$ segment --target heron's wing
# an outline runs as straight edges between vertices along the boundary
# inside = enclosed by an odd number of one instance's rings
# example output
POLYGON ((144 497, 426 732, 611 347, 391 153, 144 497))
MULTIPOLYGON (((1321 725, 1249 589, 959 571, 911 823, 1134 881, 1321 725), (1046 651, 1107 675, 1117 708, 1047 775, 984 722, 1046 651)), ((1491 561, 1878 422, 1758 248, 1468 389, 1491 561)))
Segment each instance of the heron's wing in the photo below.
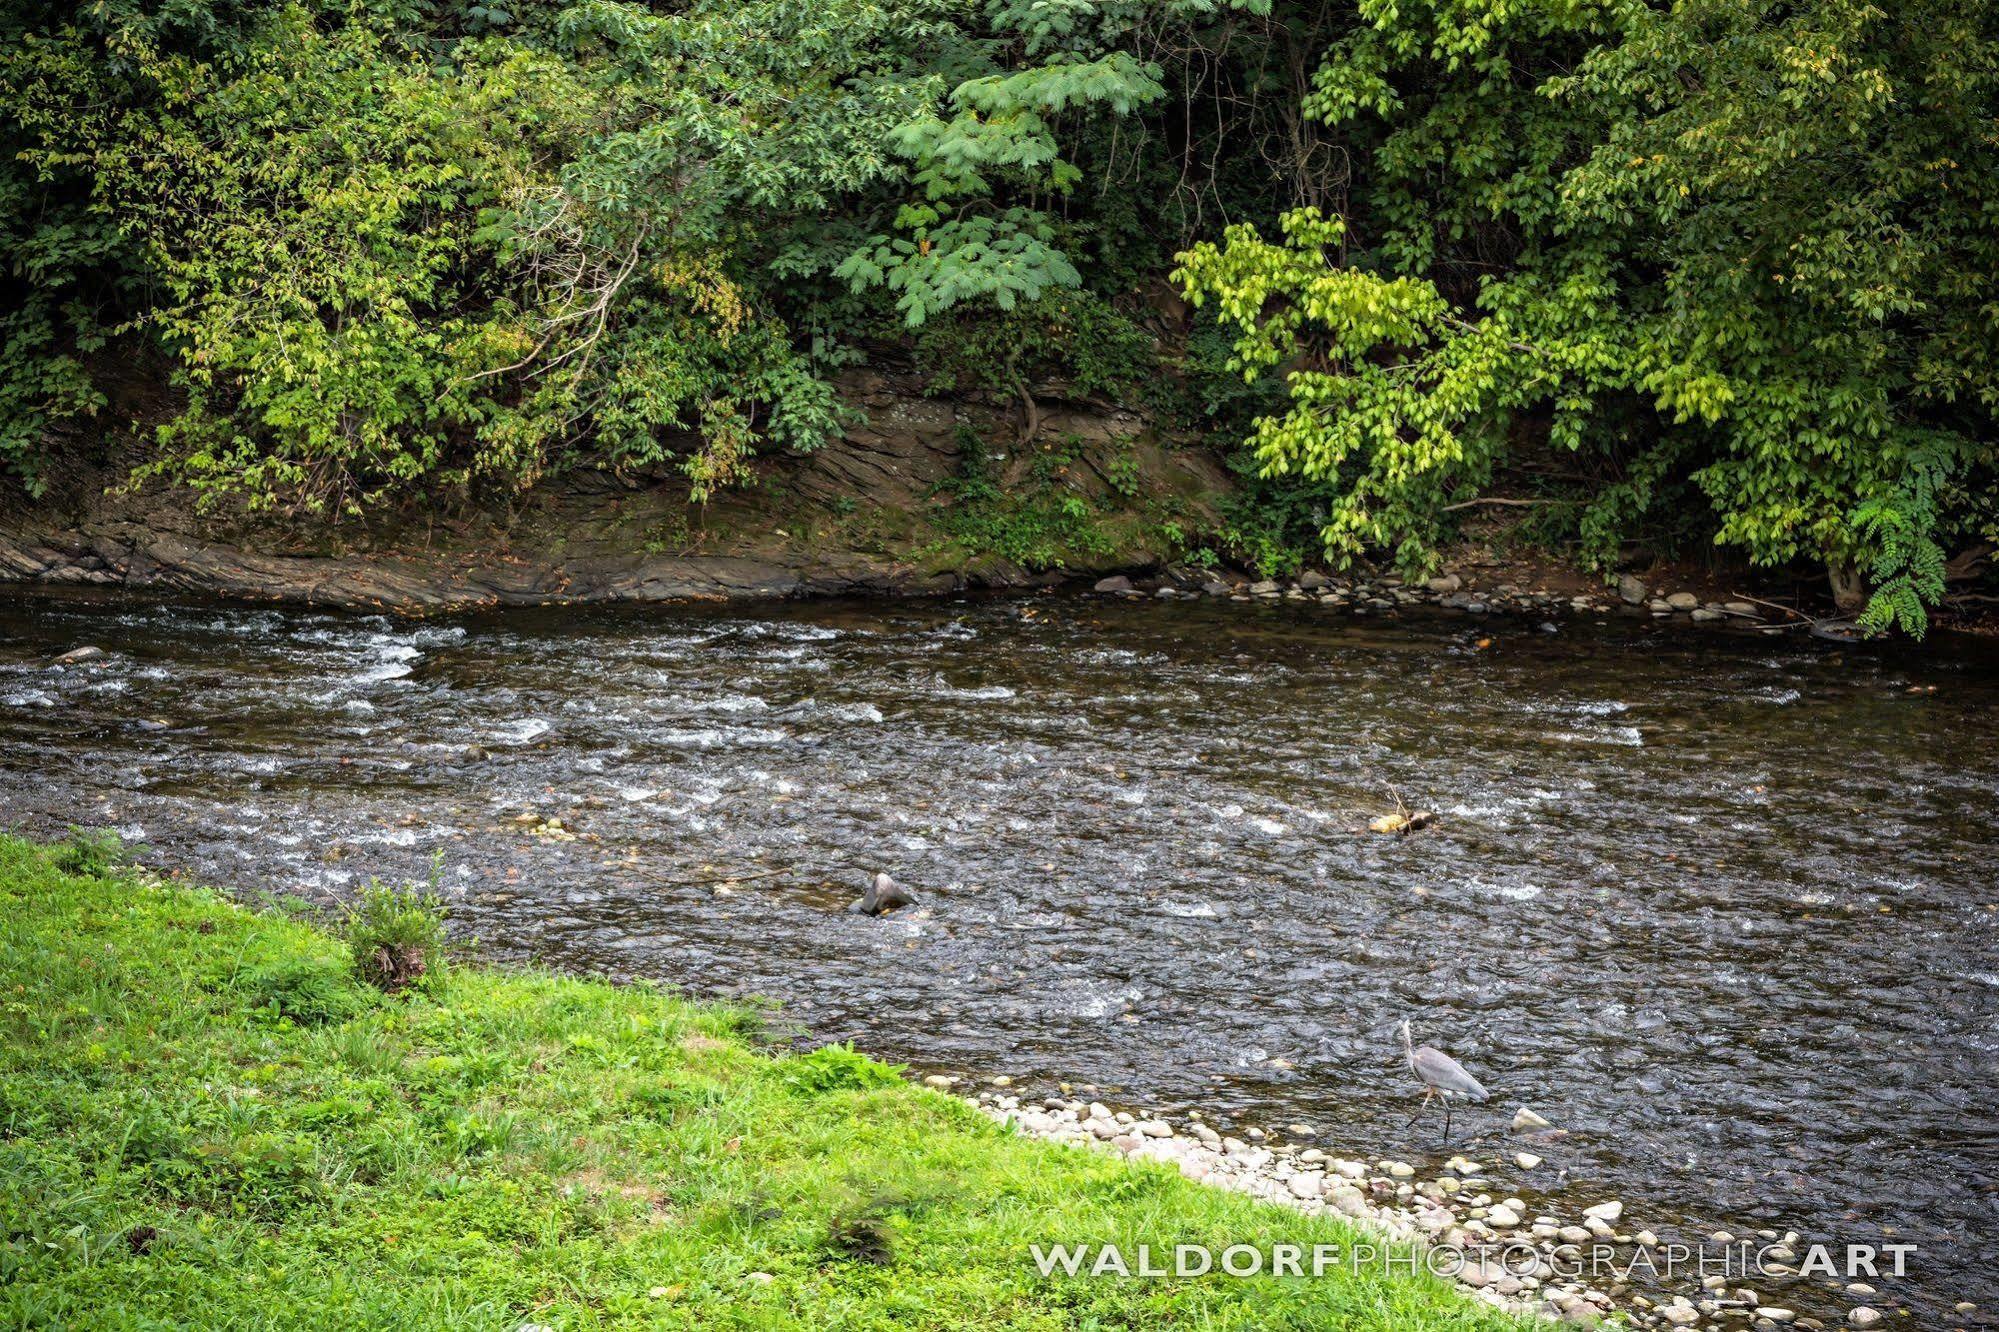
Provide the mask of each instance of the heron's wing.
POLYGON ((1442 1090, 1480 1100, 1489 1096, 1482 1084, 1452 1057, 1431 1047, 1425 1046, 1415 1050, 1414 1059, 1419 1077, 1427 1084, 1442 1090))

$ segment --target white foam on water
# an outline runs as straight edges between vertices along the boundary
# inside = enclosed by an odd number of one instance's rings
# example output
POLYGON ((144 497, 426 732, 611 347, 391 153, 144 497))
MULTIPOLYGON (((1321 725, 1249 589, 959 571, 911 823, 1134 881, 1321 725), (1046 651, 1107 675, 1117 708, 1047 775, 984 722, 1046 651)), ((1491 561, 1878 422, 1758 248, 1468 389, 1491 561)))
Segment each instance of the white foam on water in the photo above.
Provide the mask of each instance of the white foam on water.
POLYGON ((882 712, 872 703, 819 704, 814 699, 805 699, 798 706, 798 710, 805 711, 837 721, 854 721, 868 723, 878 723, 884 720, 882 712))
POLYGON ((1159 909, 1165 914, 1186 919, 1219 919, 1219 912, 1211 905, 1204 902, 1187 904, 1171 902, 1162 902, 1159 909))
POLYGON ((740 745, 757 746, 779 744, 789 737, 786 731, 769 728, 735 727, 731 728, 674 728, 657 733, 652 738, 665 745, 688 748, 708 749, 740 745))
MULTIPOLYGON (((750 694, 731 693, 712 698, 676 700, 677 704, 691 711, 732 713, 768 711, 770 705, 763 698, 750 694)), ((662 681, 671 679, 662 674, 662 681)))

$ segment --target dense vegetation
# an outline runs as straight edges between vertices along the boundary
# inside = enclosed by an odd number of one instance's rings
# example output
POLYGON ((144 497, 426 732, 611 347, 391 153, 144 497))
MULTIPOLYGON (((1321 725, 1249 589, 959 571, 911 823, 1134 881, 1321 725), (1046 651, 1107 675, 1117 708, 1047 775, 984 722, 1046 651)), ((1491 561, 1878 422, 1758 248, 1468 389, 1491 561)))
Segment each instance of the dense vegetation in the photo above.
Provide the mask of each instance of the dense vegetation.
POLYGON ((9 1326, 524 1329, 642 1328, 1301 1329, 1491 1332, 1517 1325, 1424 1274, 1334 1270, 1320 1278, 1041 1278, 1031 1243, 1203 1244, 1352 1243, 1346 1227, 1185 1181, 1172 1169, 1016 1138, 963 1105, 837 1045, 798 1055, 754 1049, 755 1014, 696 1006, 656 989, 459 966, 388 995, 355 978, 366 952, 277 913, 249 913, 209 893, 123 873, 91 844, 59 856, 0 837, 0 1230, 0 1316, 9 1326))
POLYGON ((1994 542, 1999 368, 1999 21, 1985 1, 1267 0, 101 0, 74 6, 0 0, 0 222, 11 264, 0 356, 0 460, 32 492, 53 466, 47 424, 103 408, 105 363, 160 357, 177 394, 143 471, 257 507, 340 515, 444 494, 472 504, 570 466, 680 471, 696 499, 751 477, 757 450, 814 448, 844 423, 833 371, 896 346, 948 381, 1021 396, 1042 375, 1134 393, 1247 450, 1257 472, 1228 531, 1252 555, 1313 533, 1334 559, 1384 555, 1420 569, 1493 487, 1532 503, 1533 531, 1606 571, 1644 543, 1717 543, 1763 564, 1824 563, 1841 587, 1872 590, 1868 622, 1919 631, 1954 553, 1994 542), (1161 320, 1169 280, 1199 311, 1161 320))

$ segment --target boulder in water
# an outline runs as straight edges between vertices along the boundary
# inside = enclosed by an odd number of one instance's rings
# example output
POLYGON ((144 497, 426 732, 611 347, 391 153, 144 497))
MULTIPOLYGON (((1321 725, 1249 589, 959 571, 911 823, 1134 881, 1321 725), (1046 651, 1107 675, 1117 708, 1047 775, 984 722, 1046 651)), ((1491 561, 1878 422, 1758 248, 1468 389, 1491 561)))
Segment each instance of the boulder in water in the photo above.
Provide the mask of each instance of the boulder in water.
POLYGON ((65 652, 53 659, 54 665, 66 665, 77 664, 105 656, 103 648, 86 644, 65 652))
POLYGON ((895 881, 886 873, 878 872, 864 894, 848 908, 850 913, 877 916, 901 907, 914 905, 917 899, 911 890, 895 881))

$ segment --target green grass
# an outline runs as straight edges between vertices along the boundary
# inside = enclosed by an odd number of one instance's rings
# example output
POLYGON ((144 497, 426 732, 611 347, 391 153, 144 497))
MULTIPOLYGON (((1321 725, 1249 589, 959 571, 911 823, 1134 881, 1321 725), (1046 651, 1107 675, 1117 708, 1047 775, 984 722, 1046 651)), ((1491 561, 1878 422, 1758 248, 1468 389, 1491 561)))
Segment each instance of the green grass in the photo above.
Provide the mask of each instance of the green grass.
POLYGON ((641 987, 459 965, 426 989, 388 997, 356 981, 345 943, 283 914, 247 911, 219 895, 72 858, 68 874, 45 849, 0 837, 0 1323, 8 1326, 445 1328, 1149 1328, 1484 1329, 1513 1326, 1423 1277, 1342 1274, 1315 1279, 1042 1279, 1029 1260, 1030 1242, 1341 1243, 1345 1228, 1188 1183, 1169 1170, 1019 1139, 956 1102, 837 1047, 801 1057, 758 1050, 754 1017, 641 987))

